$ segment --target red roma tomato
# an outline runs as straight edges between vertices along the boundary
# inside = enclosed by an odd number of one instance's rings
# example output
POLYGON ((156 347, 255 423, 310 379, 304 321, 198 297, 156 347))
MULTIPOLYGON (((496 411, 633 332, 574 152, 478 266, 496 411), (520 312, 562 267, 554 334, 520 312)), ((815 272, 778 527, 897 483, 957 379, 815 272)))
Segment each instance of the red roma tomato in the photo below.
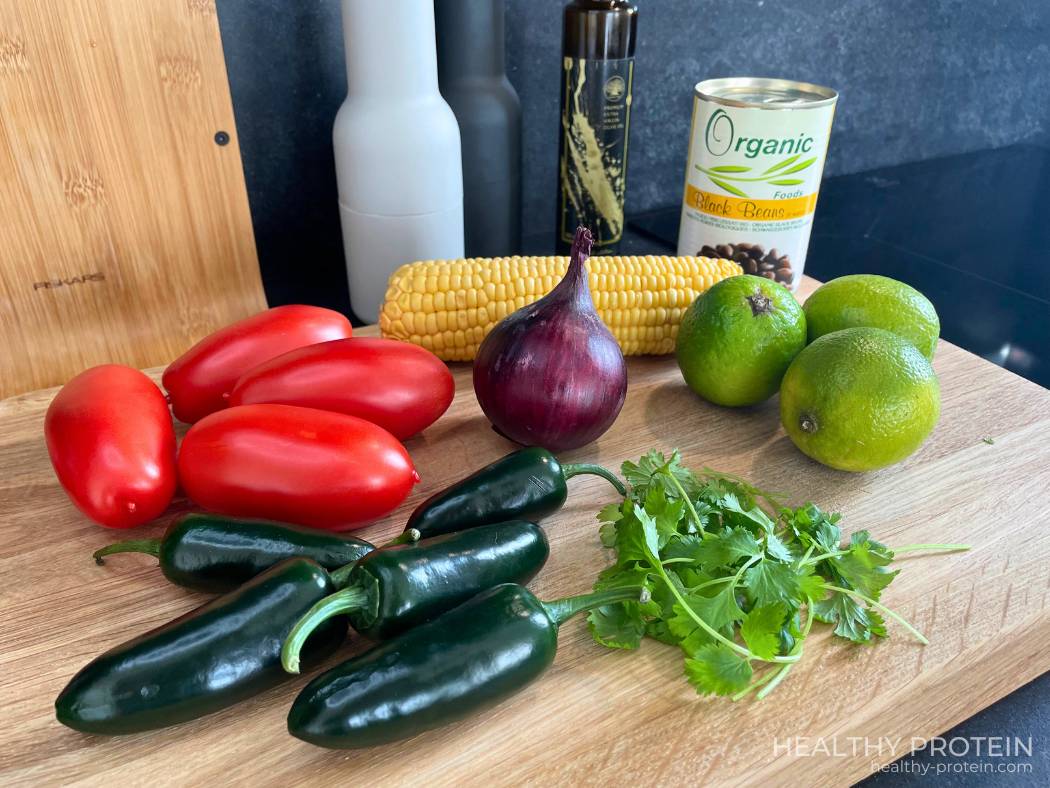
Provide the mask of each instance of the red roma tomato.
POLYGON ((273 308, 237 322, 206 337, 173 362, 164 372, 162 382, 170 397, 174 414, 180 421, 192 423, 226 406, 222 395, 229 392, 239 377, 250 368, 291 350, 313 344, 349 337, 353 331, 349 320, 338 312, 324 308, 302 305, 288 305, 273 308))
POLYGON ((59 481, 75 505, 95 522, 111 528, 128 528, 148 522, 163 513, 174 495, 176 482, 175 463, 176 441, 170 412, 162 391, 140 371, 122 365, 103 365, 86 370, 69 381, 59 392, 50 405, 45 418, 44 434, 51 461, 59 481))
POLYGON ((328 342, 291 351, 251 369, 238 380, 229 397, 229 405, 268 403, 297 405, 353 415, 379 425, 401 440, 423 430, 437 420, 451 404, 455 388, 453 377, 444 363, 427 350, 409 343, 387 339, 359 337, 328 342))
POLYGON ((394 510, 403 501, 419 478, 405 449, 391 434, 371 423, 348 415, 287 405, 263 404, 234 407, 211 414, 193 426, 184 437, 178 456, 179 479, 187 496, 204 508, 228 515, 264 518, 333 530, 344 530, 362 526, 394 510))

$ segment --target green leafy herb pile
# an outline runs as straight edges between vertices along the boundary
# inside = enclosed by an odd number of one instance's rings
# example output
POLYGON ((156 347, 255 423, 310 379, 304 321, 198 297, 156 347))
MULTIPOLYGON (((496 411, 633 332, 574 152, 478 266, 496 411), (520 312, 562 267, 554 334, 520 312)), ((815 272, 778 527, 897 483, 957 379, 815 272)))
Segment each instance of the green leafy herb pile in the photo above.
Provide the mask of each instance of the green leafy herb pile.
POLYGON ((742 698, 756 690, 758 699, 773 691, 800 658, 814 620, 833 625, 835 635, 860 644, 886 635, 886 618, 894 619, 925 645, 926 639, 911 624, 879 602, 881 593, 899 572, 889 568, 897 551, 967 549, 965 545, 911 545, 893 550, 871 538, 867 531, 855 532, 843 546, 838 514, 829 514, 812 504, 793 509, 739 478, 707 470, 697 475, 682 466, 677 450, 668 457, 652 450, 637 462, 624 463, 621 470, 632 488, 623 503, 610 505, 599 513, 601 541, 616 552, 616 563, 600 573, 595 590, 631 585, 645 586, 651 594, 650 601, 624 603, 595 610, 588 616, 592 634, 599 643, 612 648, 636 649, 644 635, 682 648, 685 653, 685 675, 698 692, 742 698))

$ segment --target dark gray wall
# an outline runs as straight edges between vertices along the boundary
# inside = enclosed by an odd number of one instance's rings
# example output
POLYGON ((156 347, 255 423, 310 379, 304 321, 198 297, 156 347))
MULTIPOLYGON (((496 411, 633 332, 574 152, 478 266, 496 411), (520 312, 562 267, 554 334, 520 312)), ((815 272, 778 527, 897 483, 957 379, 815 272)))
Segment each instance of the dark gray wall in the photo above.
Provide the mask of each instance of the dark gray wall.
MULTIPOLYGON (((639 0, 639 38, 629 160, 628 213, 676 204, 681 196, 693 84, 702 78, 735 75, 783 76, 829 85, 841 92, 826 173, 839 174, 1023 141, 1050 142, 1050 0, 749 0, 639 0)), ((218 6, 245 169, 267 289, 283 303, 316 292, 318 282, 330 285, 322 295, 336 305, 346 301, 330 139, 331 122, 346 90, 338 0, 219 0, 218 6)), ((508 71, 524 106, 525 233, 553 231, 562 0, 508 0, 508 71)))
MULTIPOLYGON (((627 212, 675 204, 681 199, 694 83, 709 77, 748 75, 793 78, 833 87, 841 93, 825 172, 835 175, 1050 136, 1050 0, 750 0, 639 0, 639 31, 628 174, 627 212)), ((525 122, 525 232, 551 229, 555 215, 551 207, 555 184, 561 0, 510 1, 508 52, 510 76, 523 102, 525 122)))

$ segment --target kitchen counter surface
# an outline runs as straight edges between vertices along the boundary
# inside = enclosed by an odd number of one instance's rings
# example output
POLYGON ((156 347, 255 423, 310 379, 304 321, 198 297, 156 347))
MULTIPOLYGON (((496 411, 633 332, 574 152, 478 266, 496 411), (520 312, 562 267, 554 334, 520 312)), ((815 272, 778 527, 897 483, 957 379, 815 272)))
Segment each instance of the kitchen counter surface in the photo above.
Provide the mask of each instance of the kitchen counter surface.
MULTIPOLYGON (((780 430, 776 401, 731 413, 696 399, 670 357, 630 357, 628 396, 618 421, 596 444, 562 458, 616 467, 650 447, 678 447, 693 466, 707 465, 751 478, 797 502, 813 500, 844 514, 846 531, 871 530, 887 543, 968 542, 971 551, 902 558, 902 573, 881 598, 930 637, 923 647, 893 627, 892 637, 869 648, 831 643, 826 627, 814 632, 804 658, 778 692, 760 703, 699 699, 682 679, 680 653, 653 641, 633 653, 596 648, 582 619, 561 628, 558 658, 542 680, 489 711, 403 743, 353 752, 325 752, 287 737, 285 711, 305 676, 214 715, 163 731, 112 738, 89 736, 61 728, 53 715, 53 699, 74 672, 100 651, 195 607, 201 597, 164 581, 151 558, 130 556, 97 567, 89 555, 116 537, 79 515, 56 484, 41 436, 44 413, 55 388, 0 401, 0 559, 4 626, 0 631, 0 692, 8 715, 0 755, 0 785, 138 785, 153 782, 195 784, 240 782, 332 784, 349 778, 360 784, 625 785, 845 785, 890 762, 917 737, 933 737, 1050 669, 1049 532, 1028 525, 1049 521, 1050 393, 942 340, 934 360, 946 407, 931 438, 905 463, 870 474, 847 474, 824 468, 802 456, 780 430)), ((359 532, 372 543, 384 543, 401 530, 407 513, 429 494, 509 450, 480 412, 471 387, 469 364, 453 364, 457 395, 442 421, 405 443, 424 482, 396 512, 359 532)), ((595 536, 593 516, 616 497, 602 480, 573 480, 569 503, 543 523, 552 545, 549 563, 531 585, 540 598, 554 599, 585 591, 608 561, 595 536)), ((1041 740, 1030 755, 1002 759, 991 766, 1035 767, 1046 751, 1041 740)), ((975 730, 980 735, 1025 736, 1015 721, 975 730)), ((160 535, 163 519, 137 533, 143 537, 160 535)), ((367 646, 360 638, 350 640, 345 656, 367 646)), ((801 298, 819 284, 805 278, 801 298)), ((940 756, 934 766, 956 765, 940 756)))

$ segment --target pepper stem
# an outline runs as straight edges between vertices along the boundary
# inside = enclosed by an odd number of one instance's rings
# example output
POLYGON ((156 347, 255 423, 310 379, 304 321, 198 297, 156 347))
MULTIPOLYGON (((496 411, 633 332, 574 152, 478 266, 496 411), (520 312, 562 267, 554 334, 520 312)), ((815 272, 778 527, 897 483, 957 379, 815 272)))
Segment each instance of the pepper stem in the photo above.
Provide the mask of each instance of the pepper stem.
POLYGON ((409 528, 392 540, 382 545, 383 548, 403 544, 414 543, 420 540, 421 534, 419 530, 414 528, 409 528))
POLYGON ((292 674, 298 674, 300 670, 300 653, 303 646, 313 631, 330 618, 362 608, 368 602, 368 593, 360 587, 352 586, 339 591, 320 600, 303 615, 291 629, 283 644, 281 652, 281 662, 285 671, 292 674))
POLYGON ((649 601, 650 595, 648 590, 640 586, 627 586, 618 588, 609 589, 588 594, 542 603, 547 614, 556 625, 560 625, 578 613, 589 610, 620 602, 631 601, 644 603, 649 601))
POLYGON ((626 496, 627 492, 626 487, 613 472, 599 465, 598 464, 562 464, 563 477, 567 480, 577 475, 594 475, 599 476, 607 480, 616 488, 620 495, 626 496))
POLYGON ((93 558, 98 565, 103 565, 105 556, 119 553, 130 552, 147 554, 155 557, 159 557, 161 542, 157 537, 153 539, 129 540, 117 542, 100 549, 93 554, 93 558))
POLYGON ((350 577, 358 562, 354 561, 328 573, 334 586, 338 589, 344 589, 349 581, 350 577))

